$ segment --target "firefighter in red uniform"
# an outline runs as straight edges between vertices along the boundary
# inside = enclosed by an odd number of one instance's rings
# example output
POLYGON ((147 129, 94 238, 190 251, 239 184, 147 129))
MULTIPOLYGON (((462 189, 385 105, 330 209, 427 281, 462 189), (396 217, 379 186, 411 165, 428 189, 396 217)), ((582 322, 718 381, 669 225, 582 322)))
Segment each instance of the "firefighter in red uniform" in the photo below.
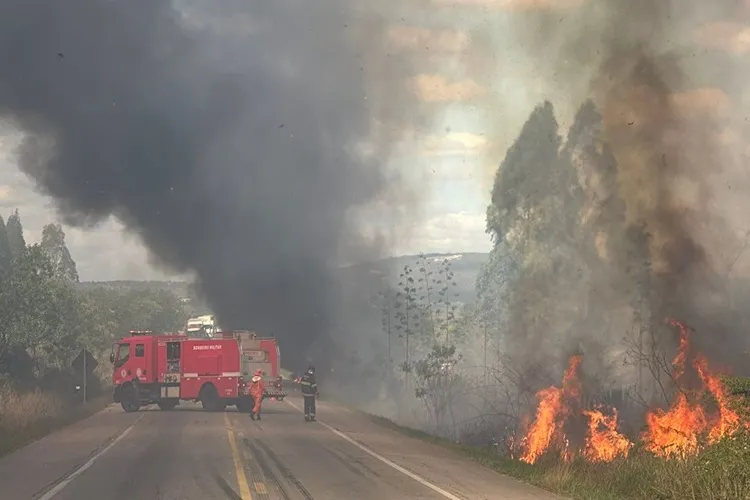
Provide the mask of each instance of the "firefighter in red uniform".
POLYGON ((251 419, 256 420, 261 420, 261 407, 265 390, 265 387, 262 378, 262 370, 258 369, 251 380, 251 384, 249 390, 249 395, 253 398, 254 404, 250 414, 251 419))

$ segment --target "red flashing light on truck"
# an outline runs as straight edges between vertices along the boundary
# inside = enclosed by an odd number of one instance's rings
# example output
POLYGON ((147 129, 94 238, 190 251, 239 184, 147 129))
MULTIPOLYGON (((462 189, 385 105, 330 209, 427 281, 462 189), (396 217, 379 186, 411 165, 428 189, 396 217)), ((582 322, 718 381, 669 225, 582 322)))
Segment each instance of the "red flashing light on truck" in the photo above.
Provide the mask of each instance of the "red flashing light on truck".
POLYGON ((247 393, 247 383, 255 369, 262 368, 267 376, 276 376, 278 372, 278 349, 274 339, 245 339, 241 332, 222 332, 219 338, 191 338, 184 334, 155 334, 149 331, 134 331, 114 345, 110 360, 113 364, 114 403, 120 403, 125 411, 133 412, 144 406, 156 404, 163 410, 171 410, 182 400, 201 402, 204 408, 210 411, 222 411, 226 406, 236 405, 240 411, 248 412, 253 404, 247 393), (245 353, 254 350, 264 352, 268 349, 274 354, 265 356, 266 363, 256 367, 245 353))

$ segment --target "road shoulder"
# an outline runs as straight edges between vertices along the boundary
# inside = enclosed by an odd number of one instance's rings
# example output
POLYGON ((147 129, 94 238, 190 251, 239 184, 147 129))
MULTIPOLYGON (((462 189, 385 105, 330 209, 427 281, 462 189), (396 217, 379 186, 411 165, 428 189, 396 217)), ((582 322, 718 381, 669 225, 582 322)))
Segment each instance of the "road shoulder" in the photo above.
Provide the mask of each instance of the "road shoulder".
POLYGON ((318 411, 321 421, 366 447, 430 482, 438 486, 461 496, 502 500, 560 500, 564 498, 517 479, 534 480, 529 476, 521 476, 517 470, 514 478, 499 460, 489 461, 489 454, 481 455, 478 451, 402 427, 383 419, 322 400, 318 411))
MULTIPOLYGON (((378 416, 355 410, 361 417, 378 426, 388 430, 451 452, 463 457, 490 470, 497 475, 516 481, 536 489, 540 489, 551 494, 563 494, 548 478, 541 474, 537 468, 519 461, 501 457, 496 455, 490 450, 458 443, 442 438, 431 435, 423 431, 400 425, 384 417, 378 416)), ((552 498, 560 499, 569 497, 553 496, 552 498)))
POLYGON ((53 486, 80 467, 92 456, 114 439, 137 420, 138 415, 121 412, 118 407, 111 405, 106 408, 86 418, 51 433, 46 436, 0 458, 0 484, 12 488, 12 491, 3 490, 3 498, 33 498, 41 492, 53 486), (17 479, 33 474, 34 481, 21 481, 17 479))

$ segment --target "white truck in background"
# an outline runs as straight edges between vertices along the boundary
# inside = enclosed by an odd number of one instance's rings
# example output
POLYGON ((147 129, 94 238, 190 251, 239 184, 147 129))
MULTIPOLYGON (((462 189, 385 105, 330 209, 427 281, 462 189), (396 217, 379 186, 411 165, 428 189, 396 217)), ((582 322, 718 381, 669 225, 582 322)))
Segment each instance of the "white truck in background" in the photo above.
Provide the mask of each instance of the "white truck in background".
POLYGON ((218 331, 215 315, 204 315, 188 319, 186 329, 187 336, 193 338, 214 338, 218 331))

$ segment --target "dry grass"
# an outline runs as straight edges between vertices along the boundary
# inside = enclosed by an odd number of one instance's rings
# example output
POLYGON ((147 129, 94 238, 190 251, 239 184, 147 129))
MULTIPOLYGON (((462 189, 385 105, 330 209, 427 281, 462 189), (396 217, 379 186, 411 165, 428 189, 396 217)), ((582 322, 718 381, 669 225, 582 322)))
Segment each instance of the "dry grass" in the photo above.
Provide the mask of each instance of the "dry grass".
POLYGON ((97 398, 84 405, 68 405, 63 398, 56 394, 38 390, 26 392, 17 392, 7 386, 0 386, 0 457, 48 434, 52 431, 86 417, 105 407, 110 398, 108 395, 97 398))
POLYGON ((22 431, 33 425, 39 420, 60 415, 65 407, 62 398, 54 394, 45 393, 40 390, 23 393, 14 392, 10 387, 0 388, 0 429, 18 431, 22 431))

